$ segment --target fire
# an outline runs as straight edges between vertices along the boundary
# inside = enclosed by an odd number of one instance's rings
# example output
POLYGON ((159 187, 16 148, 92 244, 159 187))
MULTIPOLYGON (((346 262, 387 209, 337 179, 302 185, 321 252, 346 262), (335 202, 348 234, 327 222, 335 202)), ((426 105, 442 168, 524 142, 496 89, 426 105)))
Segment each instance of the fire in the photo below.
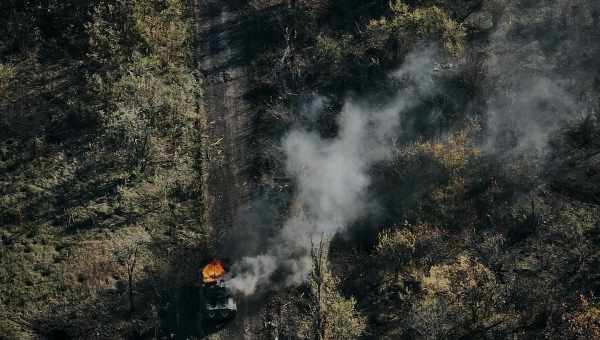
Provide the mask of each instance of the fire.
POLYGON ((216 282, 217 280, 225 275, 224 267, 222 262, 218 260, 213 260, 205 266, 202 270, 202 277, 204 283, 209 283, 216 282))

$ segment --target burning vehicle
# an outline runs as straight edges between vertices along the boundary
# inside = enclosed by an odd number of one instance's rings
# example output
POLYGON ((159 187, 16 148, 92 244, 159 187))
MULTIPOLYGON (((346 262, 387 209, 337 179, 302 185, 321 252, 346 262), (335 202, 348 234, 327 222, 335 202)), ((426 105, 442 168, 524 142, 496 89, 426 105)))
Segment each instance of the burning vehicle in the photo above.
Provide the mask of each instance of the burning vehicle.
POLYGON ((227 286, 226 272, 222 261, 218 260, 211 260, 202 270, 203 291, 204 301, 204 317, 205 321, 215 324, 222 324, 233 319, 237 312, 237 306, 230 290, 227 286))

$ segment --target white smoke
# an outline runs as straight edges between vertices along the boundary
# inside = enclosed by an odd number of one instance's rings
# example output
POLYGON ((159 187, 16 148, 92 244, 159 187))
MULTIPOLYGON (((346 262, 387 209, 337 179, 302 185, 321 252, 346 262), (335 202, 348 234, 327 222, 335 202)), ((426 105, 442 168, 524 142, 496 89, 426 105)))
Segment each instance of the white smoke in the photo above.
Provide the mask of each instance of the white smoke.
MULTIPOLYGON (((400 130, 400 115, 420 102, 419 98, 435 90, 433 75, 435 68, 435 54, 432 48, 424 48, 408 55, 404 65, 391 76, 399 80, 404 85, 393 99, 383 105, 374 105, 348 100, 343 107, 338 120, 339 131, 336 138, 324 139, 316 133, 300 129, 289 132, 281 144, 286 157, 286 171, 296 182, 295 208, 277 236, 271 240, 269 249, 259 256, 244 258, 233 266, 234 277, 230 282, 232 288, 247 295, 254 293, 260 286, 271 282, 273 275, 277 273, 278 281, 288 285, 304 282, 311 269, 310 248, 312 242, 317 242, 322 235, 333 235, 366 214, 371 203, 366 195, 370 182, 369 171, 373 165, 388 158, 394 141, 400 130)), ((322 105, 323 101, 319 100, 310 105, 322 105)))
MULTIPOLYGON (((233 287, 246 294, 251 294, 262 285, 275 281, 290 284, 302 282, 312 267, 308 252, 312 242, 316 242, 324 234, 335 234, 364 215, 371 206, 366 194, 371 181, 369 172, 373 165, 388 157, 395 138, 399 132, 402 113, 418 104, 420 98, 437 90, 434 79, 435 55, 431 49, 422 49, 409 55, 400 69, 391 76, 401 80, 404 85, 393 99, 379 106, 348 99, 343 107, 338 121, 339 131, 337 138, 325 139, 316 133, 301 129, 292 130, 280 144, 286 156, 286 169, 297 185, 294 209, 278 234, 268 242, 268 248, 259 256, 245 258, 234 266, 233 287)), ((572 6, 572 1, 564 0, 551 1, 533 0, 529 7, 516 0, 498 1, 484 1, 482 11, 487 12, 493 23, 492 31, 486 42, 472 47, 474 55, 482 55, 482 72, 485 77, 481 85, 481 107, 486 121, 487 133, 484 148, 492 153, 510 151, 516 154, 533 151, 532 155, 543 152, 551 132, 581 109, 579 97, 589 97, 587 88, 592 89, 597 72, 587 72, 593 57, 599 54, 600 49, 591 47, 589 33, 595 30, 596 20, 589 14, 600 7, 591 1, 585 1, 586 6, 572 6), (586 72, 572 72, 570 64, 575 61, 587 67, 576 67, 586 72)), ((320 98, 305 106, 304 118, 310 119, 318 115, 324 99, 320 98)))
MULTIPOLYGON (((482 86, 487 107, 486 112, 487 125, 489 132, 485 147, 492 151, 504 151, 511 148, 518 152, 532 151, 544 152, 550 135, 566 121, 575 117, 577 113, 583 110, 580 100, 575 99, 574 94, 591 88, 589 75, 573 73, 569 65, 582 60, 581 51, 589 51, 588 47, 582 44, 586 37, 586 32, 593 24, 586 17, 592 9, 583 6, 573 6, 572 1, 560 0, 550 2, 538 0, 531 1, 529 6, 523 6, 520 1, 501 1, 502 15, 496 15, 496 26, 490 36, 487 44, 478 47, 487 55, 483 64, 487 79, 482 86), (570 22, 563 22, 563 18, 579 18, 570 22), (543 34, 535 33, 543 26, 543 34)), ((496 6, 493 1, 486 1, 482 10, 492 12, 488 7, 496 6)))
POLYGON ((264 255, 260 255, 255 257, 246 257, 236 264, 236 269, 237 275, 227 282, 234 289, 246 295, 252 294, 256 289, 259 282, 270 279, 269 278, 276 268, 275 257, 264 255))

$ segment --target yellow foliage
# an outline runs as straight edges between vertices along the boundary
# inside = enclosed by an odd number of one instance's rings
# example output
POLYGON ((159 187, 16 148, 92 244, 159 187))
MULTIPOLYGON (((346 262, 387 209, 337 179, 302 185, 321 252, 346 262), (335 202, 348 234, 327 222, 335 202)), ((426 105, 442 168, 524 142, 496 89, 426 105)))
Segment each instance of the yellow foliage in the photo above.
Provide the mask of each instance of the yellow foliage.
POLYGON ((423 285, 429 294, 457 294, 463 291, 467 291, 477 287, 478 284, 489 281, 494 281, 494 276, 492 272, 482 264, 475 261, 468 256, 462 255, 457 258, 456 262, 450 265, 437 265, 432 267, 429 272, 428 276, 423 278, 423 285))
POLYGON ((426 294, 413 308, 416 328, 430 339, 445 338, 450 334, 460 339, 460 334, 466 335, 475 329, 489 329, 516 322, 515 315, 506 304, 506 289, 501 282, 497 281, 492 271, 475 259, 467 255, 460 255, 454 263, 436 265, 431 268, 428 274, 421 281, 426 294))
POLYGON ((367 30, 371 33, 371 44, 377 47, 386 48, 383 45, 387 39, 395 39, 400 41, 400 46, 404 49, 406 44, 411 45, 419 41, 437 41, 439 44, 450 56, 457 57, 463 54, 464 48, 464 41, 466 34, 463 26, 451 19, 445 11, 436 6, 412 9, 406 4, 401 1, 397 0, 390 3, 390 8, 393 12, 393 16, 389 18, 372 19, 367 26, 367 30))
POLYGON ((384 231, 378 235, 378 242, 376 248, 378 255, 386 257, 393 257, 397 262, 401 256, 408 255, 414 251, 417 239, 416 235, 409 230, 405 229, 400 230, 384 231))
POLYGON ((433 266, 430 270, 428 275, 423 278, 422 282, 425 289, 430 293, 445 292, 449 291, 450 287, 450 283, 448 275, 448 270, 449 266, 445 265, 439 266, 433 266))
POLYGON ((429 197, 431 205, 430 209, 433 208, 437 214, 431 214, 431 216, 437 216, 443 219, 435 222, 444 223, 449 220, 456 220, 456 213, 466 212, 466 207, 465 194, 467 190, 468 170, 473 168, 472 163, 477 162, 481 154, 480 149, 473 144, 473 136, 479 129, 478 125, 473 124, 455 132, 443 139, 436 141, 428 141, 414 144, 412 148, 413 157, 418 155, 425 156, 441 168, 443 174, 445 174, 445 180, 432 187, 429 192, 429 197))
POLYGON ((417 150, 423 153, 431 156, 442 164, 446 170, 453 174, 460 174, 466 169, 470 160, 481 155, 480 149, 472 144, 472 134, 479 128, 476 126, 469 126, 467 128, 457 131, 451 135, 444 141, 432 142, 425 142, 416 145, 417 150))
POLYGON ((592 303, 582 296, 581 299, 581 307, 576 311, 567 315, 566 319, 569 325, 568 332, 572 339, 600 339, 600 307, 592 303))

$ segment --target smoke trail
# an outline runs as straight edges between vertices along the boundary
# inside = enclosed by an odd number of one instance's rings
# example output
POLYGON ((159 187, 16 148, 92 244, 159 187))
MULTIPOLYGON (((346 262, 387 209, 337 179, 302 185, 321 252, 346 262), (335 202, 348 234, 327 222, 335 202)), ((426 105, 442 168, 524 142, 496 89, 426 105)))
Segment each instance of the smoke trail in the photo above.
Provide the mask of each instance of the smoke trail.
POLYGON ((330 235, 337 233, 365 214, 370 205, 365 194, 370 183, 369 169, 376 163, 386 159, 390 154, 394 139, 400 129, 400 114, 415 106, 421 98, 435 90, 433 76, 436 52, 430 48, 424 48, 408 55, 402 67, 391 76, 405 84, 393 99, 384 105, 375 106, 350 100, 345 103, 338 120, 339 131, 338 136, 332 139, 325 139, 315 133, 301 129, 291 131, 284 139, 281 146, 286 156, 286 171, 298 184, 295 199, 297 208, 292 213, 277 236, 270 240, 268 249, 258 256, 244 258, 232 267, 233 277, 230 282, 232 288, 247 295, 254 293, 260 286, 275 281, 288 285, 300 283, 305 280, 311 268, 311 260, 309 254, 311 243, 325 234, 330 235))

